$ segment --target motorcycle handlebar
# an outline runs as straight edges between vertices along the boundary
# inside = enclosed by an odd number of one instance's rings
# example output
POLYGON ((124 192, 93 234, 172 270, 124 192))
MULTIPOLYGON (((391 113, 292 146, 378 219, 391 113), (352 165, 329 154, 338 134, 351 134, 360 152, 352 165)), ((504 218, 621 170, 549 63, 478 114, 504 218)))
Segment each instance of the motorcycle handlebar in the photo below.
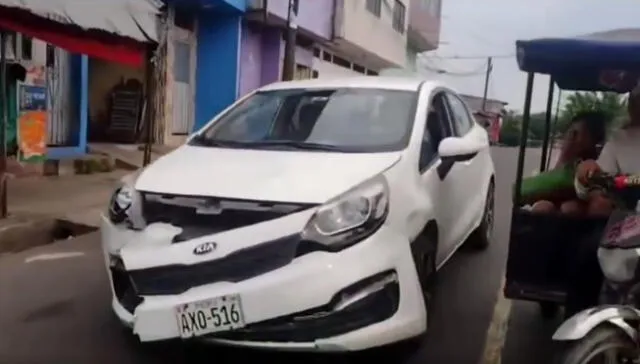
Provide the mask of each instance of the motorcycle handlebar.
POLYGON ((592 189, 596 188, 608 190, 623 190, 631 188, 640 188, 640 175, 613 175, 603 172, 599 172, 590 177, 588 185, 592 189))

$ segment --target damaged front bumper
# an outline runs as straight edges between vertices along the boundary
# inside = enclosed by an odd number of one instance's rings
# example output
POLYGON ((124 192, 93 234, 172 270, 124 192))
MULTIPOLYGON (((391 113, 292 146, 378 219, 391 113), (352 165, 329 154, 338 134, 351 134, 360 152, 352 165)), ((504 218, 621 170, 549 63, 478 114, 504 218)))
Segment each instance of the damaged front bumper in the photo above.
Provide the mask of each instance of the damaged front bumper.
POLYGON ((228 344, 291 350, 349 351, 379 346, 418 335, 426 329, 426 314, 408 242, 405 237, 384 226, 372 236, 350 248, 338 253, 316 251, 277 262, 278 253, 288 249, 290 241, 282 237, 282 231, 299 230, 309 218, 308 213, 298 213, 281 220, 256 225, 174 244, 159 243, 159 238, 144 231, 134 231, 112 224, 108 218, 103 218, 101 231, 113 297, 112 306, 119 319, 144 341, 154 341, 181 337, 175 307, 212 298, 233 295, 241 296, 244 326, 233 330, 210 333, 196 338, 228 344), (193 254, 194 245, 215 239, 218 249, 206 259, 193 254), (245 266, 241 271, 219 268, 245 266), (200 265, 202 270, 192 270, 200 265))

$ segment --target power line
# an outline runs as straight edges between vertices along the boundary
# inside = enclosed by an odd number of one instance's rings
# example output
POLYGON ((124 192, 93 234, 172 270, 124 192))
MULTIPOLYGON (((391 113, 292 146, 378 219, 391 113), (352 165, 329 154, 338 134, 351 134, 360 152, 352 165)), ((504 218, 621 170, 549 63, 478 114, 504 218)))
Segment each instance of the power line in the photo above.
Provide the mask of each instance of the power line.
POLYGON ((446 59, 486 59, 490 57, 494 59, 503 59, 512 58, 516 57, 516 54, 504 54, 500 55, 485 55, 461 56, 457 55, 449 56, 444 56, 446 57, 436 55, 432 56, 433 58, 446 59))
POLYGON ((442 68, 438 68, 432 67, 428 65, 421 64, 419 67, 428 71, 430 71, 434 73, 447 75, 451 76, 464 77, 478 76, 483 74, 484 72, 484 66, 479 70, 472 71, 468 72, 456 72, 447 70, 442 68))
POLYGON ((419 67, 432 72, 440 74, 444 74, 452 76, 458 76, 465 77, 481 75, 485 72, 486 62, 483 62, 480 66, 473 70, 467 71, 454 71, 435 65, 430 62, 429 58, 421 57, 419 60, 418 65, 419 67))

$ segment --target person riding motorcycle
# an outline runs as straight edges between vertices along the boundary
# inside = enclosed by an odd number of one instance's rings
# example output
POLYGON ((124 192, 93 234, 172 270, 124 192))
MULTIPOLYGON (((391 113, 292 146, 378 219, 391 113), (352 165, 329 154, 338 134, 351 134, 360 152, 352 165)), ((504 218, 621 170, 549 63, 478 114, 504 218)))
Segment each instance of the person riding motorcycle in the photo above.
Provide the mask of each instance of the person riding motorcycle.
MULTIPOLYGON (((629 123, 616 132, 605 144, 597 160, 585 160, 578 165, 575 182, 576 194, 587 202, 587 214, 596 217, 607 217, 613 210, 614 206, 613 201, 599 191, 589 191, 585 186, 591 176, 600 171, 611 174, 635 174, 640 173, 640 158, 636 157, 640 154, 640 84, 629 94, 628 107, 629 123)), ((603 231, 599 230, 593 232, 582 242, 571 263, 565 310, 566 317, 570 317, 580 311, 597 305, 601 287, 603 282, 603 276, 597 256, 597 252, 603 231)))

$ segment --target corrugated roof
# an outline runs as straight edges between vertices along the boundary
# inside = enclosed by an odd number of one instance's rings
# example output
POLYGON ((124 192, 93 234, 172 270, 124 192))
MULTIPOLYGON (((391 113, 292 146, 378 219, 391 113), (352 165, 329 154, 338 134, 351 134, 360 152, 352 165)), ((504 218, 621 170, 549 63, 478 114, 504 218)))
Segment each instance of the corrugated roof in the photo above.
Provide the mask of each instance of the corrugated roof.
POLYGON ((141 42, 157 41, 157 19, 162 3, 157 0, 0 0, 0 6, 18 8, 29 11, 36 15, 66 24, 73 24, 87 30, 92 29, 101 30, 121 36, 128 37, 141 42))

